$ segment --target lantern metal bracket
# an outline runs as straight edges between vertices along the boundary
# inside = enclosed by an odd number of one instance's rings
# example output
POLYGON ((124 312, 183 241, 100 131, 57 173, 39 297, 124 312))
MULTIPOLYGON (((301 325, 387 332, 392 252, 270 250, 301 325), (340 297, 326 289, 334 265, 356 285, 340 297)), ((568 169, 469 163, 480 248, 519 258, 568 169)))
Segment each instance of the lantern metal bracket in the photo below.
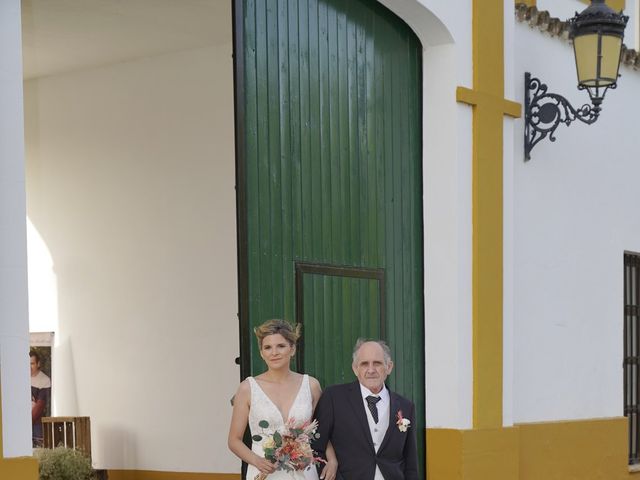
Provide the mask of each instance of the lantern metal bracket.
POLYGON ((601 110, 602 97, 591 97, 593 105, 586 104, 576 109, 561 95, 547 92, 548 87, 537 78, 531 76, 530 72, 525 72, 525 87, 524 104, 525 118, 524 139, 525 161, 531 160, 530 153, 534 146, 548 136, 553 143, 556 139, 554 133, 561 122, 569 126, 575 119, 587 124, 592 124, 597 120, 601 110))

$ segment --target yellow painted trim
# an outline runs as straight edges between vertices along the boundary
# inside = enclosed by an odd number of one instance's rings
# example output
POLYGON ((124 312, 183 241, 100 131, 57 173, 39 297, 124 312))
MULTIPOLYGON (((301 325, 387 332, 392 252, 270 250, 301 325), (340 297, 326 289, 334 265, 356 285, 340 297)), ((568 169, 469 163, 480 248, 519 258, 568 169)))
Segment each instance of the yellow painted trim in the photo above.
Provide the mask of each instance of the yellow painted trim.
POLYGON ((501 98, 459 86, 456 91, 457 101, 471 105, 485 104, 488 105, 494 105, 504 114, 514 118, 521 118, 522 107, 521 103, 501 98))
POLYGON ((463 431, 451 429, 426 429, 426 447, 427 479, 432 480, 446 479, 455 480, 461 480, 463 477, 462 469, 463 431))
POLYGON ((7 459, 3 457, 2 428, 2 419, 1 396, 2 390, 0 384, 0 479, 23 480, 38 480, 38 464, 36 459, 32 457, 11 458, 7 459))
POLYGON ((517 4, 519 3, 523 3, 526 5, 530 7, 536 6, 536 0, 515 0, 516 5, 517 4))
POLYGON ((628 466, 628 441, 627 432, 628 420, 622 416, 617 418, 521 424, 517 426, 520 433, 520 466, 523 479, 545 479, 549 478, 568 479, 572 478, 584 480, 594 479, 620 480, 629 478, 628 466))
POLYGON ((436 429, 427 429, 427 479, 432 480, 516 480, 520 478, 519 469, 519 437, 517 428, 500 428, 498 429, 468 430, 436 429))
MULTIPOLYGON (((609 7, 618 12, 624 10, 626 6, 626 4, 625 0, 606 0, 605 2, 609 7)), ((588 5, 592 4, 590 0, 580 0, 581 2, 586 4, 588 5)))
POLYGON ((627 463, 627 419, 623 417, 610 418, 521 424, 508 428, 462 430, 446 429, 427 429, 427 479, 432 480, 543 480, 553 479, 608 480, 637 480, 638 476, 628 472, 627 463))
POLYGON ((220 473, 199 473, 177 472, 145 471, 147 470, 108 470, 108 476, 109 480, 240 480, 240 474, 220 473))
POLYGON ((473 428, 500 428, 502 424, 502 323, 503 319, 502 304, 502 251, 503 180, 502 175, 503 147, 504 49, 504 2, 500 0, 474 0, 472 20, 473 56, 473 93, 459 88, 459 95, 474 105, 473 112, 473 157, 472 161, 473 233, 472 288, 473 302, 473 428))
POLYGON ((34 458, 30 457, 20 457, 22 458, 0 459, 0 478, 9 480, 38 480, 39 477, 38 472, 38 463, 34 458))
POLYGON ((473 0, 472 23, 473 89, 457 87, 457 101, 473 105, 472 212, 473 235, 472 246, 472 307, 473 407, 473 427, 477 429, 502 428, 502 413, 503 372, 502 368, 503 308, 503 116, 521 117, 522 108, 520 104, 504 99, 504 2, 500 0, 473 0))

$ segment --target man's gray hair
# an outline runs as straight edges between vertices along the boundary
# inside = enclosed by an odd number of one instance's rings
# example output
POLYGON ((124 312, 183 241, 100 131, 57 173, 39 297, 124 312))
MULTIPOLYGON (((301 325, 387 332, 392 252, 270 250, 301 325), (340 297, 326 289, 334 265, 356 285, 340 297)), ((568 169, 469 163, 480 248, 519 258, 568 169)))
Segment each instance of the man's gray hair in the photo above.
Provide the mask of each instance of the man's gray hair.
POLYGON ((354 347, 352 358, 352 362, 355 366, 356 362, 357 354, 362 345, 370 342, 378 344, 383 350, 384 355, 384 359, 385 365, 389 365, 392 360, 390 348, 385 341, 376 339, 358 338, 354 347))

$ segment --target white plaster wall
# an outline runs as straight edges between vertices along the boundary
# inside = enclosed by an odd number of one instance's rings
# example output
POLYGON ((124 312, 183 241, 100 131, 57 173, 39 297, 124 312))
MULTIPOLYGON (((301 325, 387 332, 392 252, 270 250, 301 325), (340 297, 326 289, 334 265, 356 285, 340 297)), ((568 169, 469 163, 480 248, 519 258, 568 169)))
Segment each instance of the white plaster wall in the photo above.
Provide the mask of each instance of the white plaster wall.
POLYGON ((5 0, 0 3, 0 380, 2 403, 2 440, 3 450, 0 454, 9 457, 31 455, 30 389, 29 382, 29 370, 27 357, 29 345, 28 326, 27 273, 25 208, 25 190, 23 124, 20 0, 5 0))
POLYGON ((227 43, 29 81, 25 87, 26 117, 28 216, 50 255, 58 308, 49 319, 38 317, 38 326, 48 325, 56 331, 53 378, 56 415, 90 415, 94 464, 97 468, 200 472, 239 472, 239 463, 227 449, 226 436, 231 412, 230 401, 240 378, 234 359, 238 354, 233 92, 230 12, 213 27, 228 31, 227 43))
MULTIPOLYGON (((446 43, 453 43, 455 50, 454 58, 455 64, 455 76, 456 86, 473 87, 472 82, 473 67, 472 60, 472 0, 460 0, 444 2, 440 0, 413 0, 420 3, 432 13, 450 34, 451 40, 440 40, 434 36, 433 40, 422 39, 430 34, 426 32, 420 37, 426 49, 446 43)), ((427 31, 427 26, 432 29, 424 20, 421 27, 427 31)), ((411 26, 412 22, 411 17, 404 20, 411 26)), ((436 76, 438 70, 431 68, 436 76)), ((430 69, 428 65, 424 64, 426 69, 430 69)), ((404 0, 396 0, 401 4, 404 0)))
POLYGON ((630 17, 625 35, 625 43, 628 48, 632 48, 638 51, 640 47, 640 0, 627 0, 626 5, 625 14, 630 17))
POLYGON ((576 12, 580 12, 589 6, 589 5, 579 0, 536 0, 536 7, 540 10, 547 10, 554 17, 564 20, 568 19, 574 16, 576 12))
POLYGON ((472 207, 471 195, 472 175, 472 108, 456 101, 457 86, 472 87, 471 1, 447 2, 422 0, 423 4, 433 12, 451 34, 451 43, 443 45, 423 41, 425 51, 423 68, 424 82, 423 122, 425 131, 423 139, 424 173, 425 301, 426 367, 426 412, 427 426, 437 428, 470 428, 472 424, 473 387, 472 352, 472 207))
MULTIPOLYGON (((546 10, 554 17, 560 18, 562 20, 567 20, 588 7, 589 5, 579 0, 537 0, 536 5, 539 10, 546 10)), ((629 48, 638 50, 638 45, 639 37, 638 33, 639 19, 638 0, 625 0, 624 14, 629 16, 627 27, 625 33, 625 43, 629 48)))
MULTIPOLYGON (((54 267, 46 283, 59 289, 57 317, 32 319, 41 331, 44 324, 59 333, 55 359, 56 414, 91 414, 94 431, 94 459, 98 467, 198 471, 237 471, 237 462, 226 450, 229 401, 239 375, 232 362, 237 353, 234 205, 233 173, 230 41, 209 65, 206 50, 140 61, 29 82, 27 87, 28 117, 29 216, 38 234, 43 238, 54 267), (213 165, 199 160, 208 155, 216 159, 213 165), (104 397, 104 384, 117 395, 104 397), (95 365, 101 370, 100 378, 93 378, 95 365)), ((427 364, 427 422, 430 427, 470 428, 472 404, 471 309, 471 108, 455 101, 456 86, 472 87, 470 1, 464 6, 434 1, 413 2, 431 19, 417 22, 406 2, 383 1, 416 29, 424 46, 425 277, 427 364)))
POLYGON ((426 381, 426 421, 428 427, 470 428, 472 423, 471 290, 471 204, 471 175, 472 109, 456 102, 456 86, 472 87, 471 40, 471 1, 445 2, 434 0, 380 0, 413 29, 424 47, 423 64, 423 146, 425 309, 426 381))
POLYGON ((427 427, 470 428, 472 419, 471 295, 471 139, 468 135, 471 123, 471 108, 455 103, 455 77, 446 78, 449 88, 442 92, 432 86, 442 80, 442 69, 430 69, 435 65, 441 65, 452 60, 451 51, 453 46, 429 49, 425 52, 424 169, 425 306, 426 336, 426 412, 427 427))
MULTIPOLYGON (((623 403, 622 363, 623 343, 623 254, 625 250, 640 251, 640 217, 636 214, 640 196, 637 182, 640 172, 637 151, 637 113, 640 109, 640 73, 622 67, 618 89, 607 93, 600 119, 591 127, 576 122, 569 127, 559 126, 555 143, 544 140, 533 149, 531 162, 522 162, 523 129, 521 119, 514 131, 514 389, 514 422, 524 422, 621 416, 623 403)), ((562 94, 578 107, 589 100, 586 93, 577 91, 572 50, 569 44, 516 23, 515 64, 517 97, 522 102, 524 72, 529 71, 549 86, 549 91, 562 94)))

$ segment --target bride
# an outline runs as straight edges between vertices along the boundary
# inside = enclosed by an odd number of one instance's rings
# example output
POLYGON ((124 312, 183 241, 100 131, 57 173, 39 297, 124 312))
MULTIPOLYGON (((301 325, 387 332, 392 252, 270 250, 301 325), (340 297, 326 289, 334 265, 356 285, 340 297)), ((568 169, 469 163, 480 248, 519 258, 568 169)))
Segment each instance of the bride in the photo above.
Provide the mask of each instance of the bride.
MULTIPOLYGON (((260 434, 263 430, 257 424, 262 420, 269 422, 269 430, 280 429, 288 419, 300 423, 310 420, 317 402, 321 394, 320 384, 315 378, 290 371, 290 362, 296 351, 296 342, 299 337, 300 325, 295 328, 283 320, 270 320, 254 329, 258 342, 261 357, 266 363, 267 371, 255 377, 249 377, 240 384, 234 398, 232 418, 228 438, 228 446, 233 453, 248 464, 246 480, 253 480, 258 474, 269 474, 268 480, 317 480, 318 476, 315 467, 292 474, 282 471, 275 471, 275 465, 265 459, 261 443, 254 441, 250 450, 243 442, 243 435, 248 423, 252 435, 260 434)), ((321 480, 335 480, 337 465, 335 453, 330 445, 326 452, 328 461, 320 475, 321 480)))

